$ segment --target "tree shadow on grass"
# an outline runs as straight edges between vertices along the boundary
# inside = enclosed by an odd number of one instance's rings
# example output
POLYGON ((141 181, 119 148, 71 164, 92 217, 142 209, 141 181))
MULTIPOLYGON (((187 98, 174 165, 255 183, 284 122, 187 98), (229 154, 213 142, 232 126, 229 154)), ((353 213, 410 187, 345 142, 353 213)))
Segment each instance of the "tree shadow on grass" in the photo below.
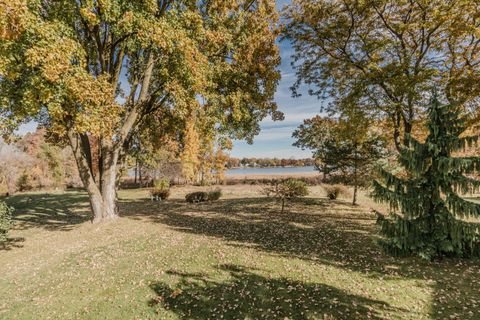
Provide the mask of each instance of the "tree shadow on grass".
POLYGON ((129 212, 128 217, 135 219, 144 219, 169 226, 174 229, 188 233, 205 235, 225 240, 231 247, 249 247, 290 258, 297 258, 358 272, 370 277, 384 281, 397 281, 403 279, 416 279, 428 282, 433 292, 430 319, 443 319, 452 317, 456 319, 480 319, 480 271, 479 260, 446 259, 432 263, 410 257, 404 258, 392 257, 384 254, 375 242, 378 238, 378 231, 373 214, 369 215, 362 208, 345 202, 316 199, 307 199, 290 205, 282 215, 278 206, 266 198, 245 198, 243 199, 229 199, 211 203, 195 204, 188 204, 180 200, 169 200, 163 203, 123 203, 123 212, 129 212))
POLYGON ((374 243, 374 215, 369 219, 363 214, 358 214, 361 209, 339 202, 332 207, 331 201, 315 199, 313 206, 311 198, 292 204, 282 214, 278 205, 267 198, 244 198, 223 200, 217 202, 201 204, 187 204, 183 201, 170 201, 159 204, 145 202, 139 211, 136 203, 136 210, 128 203, 124 203, 123 212, 130 212, 129 218, 137 219, 143 216, 151 221, 164 224, 180 231, 217 237, 229 242, 233 246, 246 246, 286 256, 325 262, 358 270, 369 270, 384 273, 383 262, 376 259, 380 254, 380 250, 374 243), (348 207, 348 213, 335 213, 335 210, 345 211, 348 207))
POLYGON ((23 244, 22 244, 25 240, 25 238, 23 237, 8 237, 5 242, 1 243, 0 244, 0 250, 11 250, 14 248, 19 248, 23 247, 23 244))
POLYGON ((155 282, 149 286, 158 295, 150 301, 149 305, 154 309, 163 308, 175 313, 182 319, 315 319, 383 319, 382 311, 392 310, 389 305, 383 302, 351 294, 328 285, 316 283, 309 283, 296 281, 285 278, 267 278, 251 271, 235 265, 223 265, 218 268, 229 274, 228 280, 217 281, 210 279, 206 275, 196 274, 169 273, 180 278, 178 283, 174 289, 161 282, 155 282))
POLYGON ((68 191, 61 194, 47 194, 39 193, 19 194, 11 196, 5 199, 6 203, 14 208, 13 221, 14 219, 14 229, 21 230, 32 228, 41 228, 53 231, 69 231, 76 225, 91 219, 91 214, 87 194, 74 191, 68 191))

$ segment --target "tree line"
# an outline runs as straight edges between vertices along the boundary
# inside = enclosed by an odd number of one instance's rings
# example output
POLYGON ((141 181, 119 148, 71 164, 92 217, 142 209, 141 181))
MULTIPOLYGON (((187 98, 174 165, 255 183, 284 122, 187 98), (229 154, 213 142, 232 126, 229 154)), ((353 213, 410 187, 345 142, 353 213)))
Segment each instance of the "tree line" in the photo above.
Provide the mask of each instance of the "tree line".
POLYGON ((254 157, 248 158, 246 157, 242 158, 228 157, 226 161, 226 168, 253 167, 293 167, 314 166, 315 162, 313 158, 296 159, 290 158, 258 158, 254 157))
POLYGON ((45 130, 40 129, 33 133, 29 133, 12 141, 8 144, 4 141, 0 139, 0 194, 13 194, 18 191, 25 191, 43 189, 62 189, 70 187, 83 187, 75 165, 75 160, 70 149, 66 147, 60 147, 47 142, 45 139, 45 130))

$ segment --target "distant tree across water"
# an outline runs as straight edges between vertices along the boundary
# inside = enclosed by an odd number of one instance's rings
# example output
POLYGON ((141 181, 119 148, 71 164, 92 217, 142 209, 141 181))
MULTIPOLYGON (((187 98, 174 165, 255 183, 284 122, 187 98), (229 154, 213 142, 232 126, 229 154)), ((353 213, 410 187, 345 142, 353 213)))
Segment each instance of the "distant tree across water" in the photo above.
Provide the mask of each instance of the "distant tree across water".
POLYGON ((296 159, 290 158, 291 159, 271 158, 236 158, 232 157, 227 159, 226 164, 226 168, 247 167, 293 167, 314 166, 315 163, 313 158, 296 159))

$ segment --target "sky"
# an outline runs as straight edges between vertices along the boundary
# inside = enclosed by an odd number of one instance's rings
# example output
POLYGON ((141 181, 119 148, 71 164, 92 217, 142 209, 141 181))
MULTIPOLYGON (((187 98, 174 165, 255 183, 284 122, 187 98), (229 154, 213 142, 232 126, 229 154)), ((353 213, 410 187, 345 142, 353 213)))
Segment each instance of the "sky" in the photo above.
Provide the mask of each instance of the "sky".
MULTIPOLYGON (((234 141, 233 148, 229 154, 233 157, 254 157, 303 158, 311 157, 311 152, 292 146, 294 140, 291 136, 294 130, 302 123, 304 119, 310 118, 316 115, 320 112, 321 101, 314 97, 308 95, 307 88, 301 88, 300 93, 302 93, 302 97, 292 98, 290 88, 296 80, 295 72, 291 66, 291 56, 294 50, 288 41, 277 42, 280 48, 281 62, 279 69, 281 73, 281 79, 278 85, 276 93, 274 97, 280 111, 284 112, 285 118, 283 121, 273 121, 269 118, 264 119, 261 123, 261 133, 254 138, 253 144, 249 144, 244 141, 234 141)), ((20 133, 24 133, 34 131, 36 127, 36 123, 28 123, 20 128, 20 133)), ((277 6, 279 10, 290 1, 287 0, 277 0, 277 6)))
POLYGON ((234 141, 234 146, 231 152, 231 157, 255 157, 304 158, 311 157, 311 152, 292 146, 294 140, 291 136, 294 130, 302 123, 304 119, 310 118, 320 113, 321 101, 315 97, 309 96, 305 87, 301 88, 300 92, 302 96, 295 98, 292 97, 290 88, 294 83, 296 79, 295 72, 291 66, 291 57, 293 49, 288 41, 283 41, 278 43, 280 48, 281 60, 280 70, 281 74, 281 78, 275 96, 275 100, 280 111, 284 112, 285 118, 283 121, 273 121, 269 118, 264 119, 261 123, 261 131, 259 135, 255 137, 252 146, 244 141, 234 141))
MULTIPOLYGON (((301 87, 299 91, 302 95, 296 98, 292 98, 290 88, 294 83, 296 79, 295 72, 291 66, 291 56, 294 51, 291 45, 288 41, 277 42, 280 48, 281 62, 280 68, 281 78, 275 96, 275 100, 280 111, 284 112, 285 118, 283 121, 273 121, 268 118, 264 119, 261 123, 261 131, 259 135, 255 137, 253 144, 250 145, 244 141, 234 141, 234 146, 230 154, 233 157, 255 157, 302 158, 311 157, 311 152, 292 146, 295 140, 291 136, 294 130, 306 119, 319 114, 321 105, 321 101, 314 97, 308 95, 306 87, 301 87)), ((277 0, 277 9, 280 10, 291 0, 277 0)))

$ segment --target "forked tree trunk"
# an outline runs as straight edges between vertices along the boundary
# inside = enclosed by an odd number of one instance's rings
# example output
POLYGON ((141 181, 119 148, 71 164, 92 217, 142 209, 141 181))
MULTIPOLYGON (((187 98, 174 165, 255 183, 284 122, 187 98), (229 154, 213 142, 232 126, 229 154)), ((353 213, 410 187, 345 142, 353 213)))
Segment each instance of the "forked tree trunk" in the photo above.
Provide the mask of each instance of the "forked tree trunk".
POLYGON ((90 144, 88 137, 79 135, 74 133, 69 133, 69 139, 77 164, 79 171, 80 177, 88 193, 93 216, 92 221, 93 223, 114 219, 118 217, 116 190, 118 165, 119 151, 109 146, 103 145, 101 149, 101 155, 98 159, 99 172, 95 173, 93 169, 92 158, 90 144))
POLYGON ((118 217, 118 211, 116 207, 116 189, 109 189, 111 190, 106 190, 102 193, 95 193, 93 194, 89 193, 89 198, 93 216, 92 222, 95 223, 114 219, 118 217))
MULTIPOLYGON (((80 176, 89 196, 93 216, 92 221, 97 222, 114 219, 118 217, 116 190, 118 181, 117 176, 120 163, 120 154, 125 147, 124 145, 130 137, 131 131, 134 126, 137 122, 141 108, 146 108, 146 102, 154 102, 154 100, 148 100, 148 93, 154 65, 154 55, 149 52, 143 75, 140 81, 132 85, 132 93, 125 105, 125 113, 121 121, 121 125, 115 133, 110 137, 101 137, 92 139, 87 133, 77 133, 73 127, 66 132, 74 155, 76 160, 80 176), (137 91, 137 85, 140 85, 140 91, 137 99, 134 98, 137 91)), ((116 84, 119 76, 122 64, 120 58, 117 71, 112 78, 113 84, 116 84)), ((142 183, 141 171, 139 173, 140 183, 142 183)), ((141 163, 139 163, 139 170, 141 170, 141 163)))

